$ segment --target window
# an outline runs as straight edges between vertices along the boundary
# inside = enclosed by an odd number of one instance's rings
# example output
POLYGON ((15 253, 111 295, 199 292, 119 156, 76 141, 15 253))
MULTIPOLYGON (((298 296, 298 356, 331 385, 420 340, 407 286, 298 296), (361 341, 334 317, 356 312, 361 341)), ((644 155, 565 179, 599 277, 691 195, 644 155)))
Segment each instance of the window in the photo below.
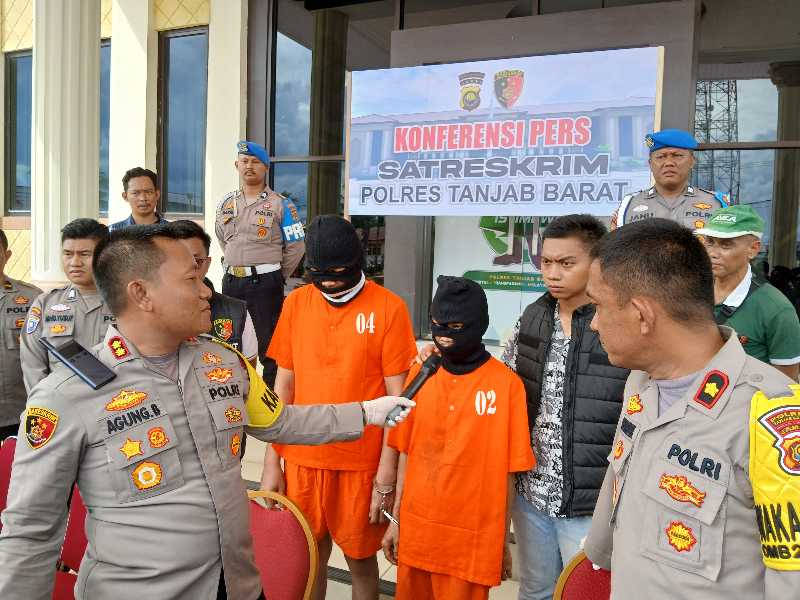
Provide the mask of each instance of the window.
POLYGON ((32 55, 30 51, 6 54, 5 65, 6 95, 5 101, 6 129, 5 150, 6 212, 10 214, 17 213, 29 213, 31 205, 31 142, 32 120, 32 55))
POLYGON ((202 215, 204 204, 205 148, 206 128, 208 30, 204 27, 169 31, 160 33, 159 116, 159 147, 158 159, 161 184, 161 212, 202 215))
POLYGON ((621 116, 618 120, 618 146, 620 156, 625 157, 633 156, 633 135, 632 116, 621 116))
POLYGON ((100 128, 99 151, 99 207, 101 215, 107 216, 108 212, 109 190, 109 129, 110 107, 110 40, 103 39, 100 46, 100 128))

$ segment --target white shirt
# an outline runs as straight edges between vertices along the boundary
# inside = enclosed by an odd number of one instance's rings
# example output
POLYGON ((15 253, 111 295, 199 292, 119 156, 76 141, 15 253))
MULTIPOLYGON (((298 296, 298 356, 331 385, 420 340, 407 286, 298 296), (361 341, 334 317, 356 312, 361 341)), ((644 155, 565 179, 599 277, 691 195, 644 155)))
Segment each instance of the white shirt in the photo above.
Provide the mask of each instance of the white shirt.
POLYGON ((750 265, 748 264, 747 272, 743 279, 722 303, 724 305, 729 306, 732 308, 738 308, 745 300, 749 291, 752 279, 752 270, 750 265))
POLYGON ((241 352, 247 359, 252 359, 258 356, 258 343, 255 330, 249 311, 246 311, 246 319, 242 335, 242 343, 241 352))

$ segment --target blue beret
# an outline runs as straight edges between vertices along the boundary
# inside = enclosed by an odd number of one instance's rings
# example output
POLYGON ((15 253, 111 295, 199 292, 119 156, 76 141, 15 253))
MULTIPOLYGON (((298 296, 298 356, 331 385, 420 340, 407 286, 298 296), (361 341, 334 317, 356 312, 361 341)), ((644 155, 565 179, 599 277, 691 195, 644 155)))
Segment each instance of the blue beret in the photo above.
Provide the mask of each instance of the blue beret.
POLYGON ((270 164, 269 157, 265 148, 258 143, 247 141, 239 141, 237 144, 237 153, 245 155, 253 156, 257 158, 266 165, 270 164))
POLYGON ((651 153, 659 149, 666 147, 694 150, 697 148, 697 143, 693 136, 685 131, 677 129, 665 129, 659 132, 649 133, 645 138, 645 142, 651 153))

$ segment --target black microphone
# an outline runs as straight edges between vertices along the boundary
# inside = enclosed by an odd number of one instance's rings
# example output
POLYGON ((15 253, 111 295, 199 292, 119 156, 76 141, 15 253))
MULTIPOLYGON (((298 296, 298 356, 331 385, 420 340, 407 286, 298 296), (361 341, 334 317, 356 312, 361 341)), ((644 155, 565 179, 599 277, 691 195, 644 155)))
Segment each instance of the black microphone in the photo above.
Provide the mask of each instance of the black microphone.
MULTIPOLYGON (((400 396, 411 400, 419 391, 429 378, 433 376, 441 365, 442 360, 442 356, 436 353, 432 353, 422 364, 420 371, 418 373, 401 393, 400 396)), ((390 411, 387 417, 387 422, 391 421, 402 412, 405 407, 398 405, 390 411)))

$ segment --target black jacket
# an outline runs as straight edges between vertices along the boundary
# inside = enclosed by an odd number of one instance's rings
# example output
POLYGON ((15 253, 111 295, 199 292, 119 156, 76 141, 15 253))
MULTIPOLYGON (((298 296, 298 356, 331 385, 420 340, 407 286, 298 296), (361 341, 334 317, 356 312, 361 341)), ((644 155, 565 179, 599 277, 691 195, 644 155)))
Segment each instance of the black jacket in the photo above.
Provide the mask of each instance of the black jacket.
POLYGON ((210 298, 212 326, 210 334, 227 343, 241 352, 243 335, 247 313, 247 306, 244 301, 216 292, 211 281, 205 278, 204 282, 212 291, 212 298, 210 298))
MULTIPOLYGON (((594 312, 594 306, 586 305, 574 311, 572 318, 571 335, 565 373, 563 417, 563 473, 564 481, 562 514, 568 517, 592 515, 608 464, 607 457, 610 451, 623 400, 624 388, 629 371, 611 365, 596 333, 589 328, 594 312)), ((532 429, 540 408, 542 384, 554 324, 553 320, 556 300, 547 293, 524 310, 520 324, 516 370, 525 384, 529 424, 532 429)))

